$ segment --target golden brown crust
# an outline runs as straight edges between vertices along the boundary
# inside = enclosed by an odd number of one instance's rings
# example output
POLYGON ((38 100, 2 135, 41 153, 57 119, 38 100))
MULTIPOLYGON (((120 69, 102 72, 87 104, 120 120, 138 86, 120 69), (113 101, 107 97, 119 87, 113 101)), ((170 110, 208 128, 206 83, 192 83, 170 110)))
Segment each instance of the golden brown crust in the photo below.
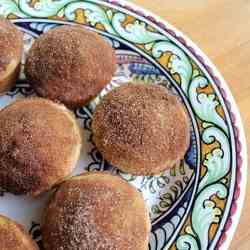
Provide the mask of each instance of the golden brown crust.
POLYGON ((0 94, 10 89, 15 83, 17 79, 19 74, 23 45, 23 36, 22 32, 17 29, 14 24, 7 20, 0 17, 0 94))
POLYGON ((72 114, 63 106, 41 98, 32 98, 28 99, 22 99, 17 101, 0 111, 0 187, 7 191, 17 194, 27 194, 35 196, 49 189, 54 185, 60 182, 71 173, 79 157, 81 145, 81 139, 80 130, 72 114))
POLYGON ((42 228, 43 239, 46 250, 57 250, 61 249, 68 250, 131 250, 147 250, 150 230, 150 219, 141 194, 133 187, 119 177, 107 173, 95 172, 84 174, 78 177, 74 177, 63 183, 49 203, 45 212, 44 221, 42 228))
POLYGON ((23 227, 10 219, 4 216, 0 215, 0 249, 3 250, 38 250, 38 247, 28 234, 23 227))
POLYGON ((116 68, 116 61, 114 51, 110 45, 97 34, 79 26, 61 26, 52 30, 40 36, 34 43, 29 53, 26 63, 25 71, 28 80, 33 86, 39 95, 55 100, 59 101, 72 108, 84 105, 99 93, 100 90, 111 80, 116 68))
POLYGON ((122 170, 137 175, 148 175, 157 174, 164 170, 173 166, 178 160, 182 159, 189 145, 190 136, 189 135, 189 122, 188 117, 181 102, 163 86, 154 85, 136 84, 128 83, 112 91, 105 96, 94 112, 92 124, 94 142, 99 150, 103 155, 105 159, 122 170))

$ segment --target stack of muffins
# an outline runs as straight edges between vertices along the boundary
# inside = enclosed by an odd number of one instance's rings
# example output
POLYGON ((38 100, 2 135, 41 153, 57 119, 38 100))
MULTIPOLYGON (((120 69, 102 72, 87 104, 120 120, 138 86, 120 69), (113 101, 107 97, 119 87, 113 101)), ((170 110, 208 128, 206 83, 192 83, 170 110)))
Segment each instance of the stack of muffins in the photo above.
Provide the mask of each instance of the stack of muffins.
MULTIPOLYGON (((52 188, 57 187, 44 212, 42 228, 43 243, 46 250, 144 250, 148 248, 149 235, 151 226, 148 212, 142 196, 136 189, 119 177, 105 172, 90 172, 74 177, 70 177, 82 150, 82 132, 71 110, 87 104, 111 81, 116 69, 116 58, 114 50, 102 37, 78 25, 57 27, 40 36, 34 43, 29 52, 25 66, 25 74, 28 82, 34 89, 39 97, 21 99, 0 110, 0 188, 17 195, 27 195, 36 197, 52 188)), ((164 87, 158 85, 129 82, 109 92, 95 109, 92 122, 93 140, 96 146, 105 159, 122 171, 136 175, 151 175, 158 174, 172 166, 183 158, 189 145, 189 121, 185 109, 180 101, 164 87)), ((22 34, 8 21, 1 19, 0 24, 0 92, 4 93, 14 85, 19 74, 22 51, 22 34)), ((0 216, 0 250, 32 250, 39 249, 22 227, 4 216, 0 216)))

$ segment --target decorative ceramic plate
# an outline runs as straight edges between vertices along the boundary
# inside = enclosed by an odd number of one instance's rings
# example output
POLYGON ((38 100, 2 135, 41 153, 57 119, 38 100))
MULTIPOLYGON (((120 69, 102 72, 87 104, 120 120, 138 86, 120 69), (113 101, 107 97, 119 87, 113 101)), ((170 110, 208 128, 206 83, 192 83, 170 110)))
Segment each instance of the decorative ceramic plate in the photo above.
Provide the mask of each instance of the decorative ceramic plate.
MULTIPOLYGON (((116 51, 118 63, 118 69, 111 83, 88 106, 75 110, 75 114, 85 132, 84 151, 74 174, 95 170, 108 170, 121 176, 142 192, 149 209, 152 225, 149 250, 174 249, 228 249, 229 243, 237 226, 244 196, 246 180, 246 145, 240 118, 235 103, 227 86, 218 72, 208 59, 193 43, 173 27, 148 12, 133 5, 121 1, 81 0, 39 0, 0 0, 0 14, 12 20, 24 34, 25 49, 23 58, 23 62, 32 42, 41 34, 59 25, 78 23, 102 35, 113 47, 116 51), (161 84, 175 93, 183 102, 189 114, 191 123, 191 144, 185 158, 172 169, 165 172, 158 176, 132 176, 119 171, 104 160, 91 141, 91 130, 90 125, 93 111, 96 105, 107 92, 130 79, 139 79, 147 83, 161 84)), ((0 199, 0 213, 10 217, 25 225, 42 249, 42 244, 40 232, 40 225, 41 213, 50 194, 45 194, 36 200, 22 196, 16 196, 2 192, 0 199)), ((22 98, 34 95, 33 91, 25 80, 25 76, 21 73, 19 81, 15 87, 4 96, 0 97, 0 107, 4 106, 18 98, 22 98)))

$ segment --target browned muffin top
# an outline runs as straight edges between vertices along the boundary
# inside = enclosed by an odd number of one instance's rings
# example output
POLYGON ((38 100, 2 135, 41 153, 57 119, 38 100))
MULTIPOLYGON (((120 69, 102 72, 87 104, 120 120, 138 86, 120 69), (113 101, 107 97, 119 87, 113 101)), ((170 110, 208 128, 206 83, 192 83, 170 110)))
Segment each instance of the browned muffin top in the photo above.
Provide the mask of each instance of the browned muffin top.
POLYGON ((165 88, 157 85, 133 84, 129 83, 113 90, 105 96, 94 112, 92 125, 93 133, 93 139, 97 147, 108 161, 122 170, 137 175, 149 175, 158 173, 167 168, 171 167, 184 156, 189 144, 189 121, 183 106, 178 99, 165 88))
POLYGON ((26 63, 26 75, 28 80, 34 87, 38 94, 51 99, 60 101, 70 107, 76 107, 84 105, 92 98, 97 95, 100 90, 111 80, 116 68, 116 63, 115 54, 111 46, 100 36, 80 26, 62 26, 53 29, 39 37, 34 43, 29 53, 26 63))
POLYGON ((21 225, 20 225, 4 216, 0 215, 0 249, 3 250, 38 250, 38 247, 28 234, 21 225))
POLYGON ((17 29, 14 24, 7 20, 2 18, 0 18, 0 79, 1 77, 1 73, 5 71, 7 66, 10 64, 12 60, 20 61, 21 56, 23 37, 22 32, 17 29))
POLYGON ((119 177, 111 175, 107 173, 93 172, 95 173, 87 173, 64 182, 49 203, 45 213, 45 218, 42 230, 45 248, 47 250, 57 250, 61 249, 68 250, 76 249, 83 250, 144 250, 148 249, 148 241, 150 229, 150 223, 148 214, 142 197, 140 193, 126 182, 119 177))
POLYGON ((17 194, 27 194, 36 195, 47 190, 52 186, 70 174, 79 155, 79 148, 81 144, 81 140, 80 133, 72 114, 68 111, 63 106, 41 98, 33 98, 29 99, 21 99, 0 111, 0 187, 7 191, 17 194))

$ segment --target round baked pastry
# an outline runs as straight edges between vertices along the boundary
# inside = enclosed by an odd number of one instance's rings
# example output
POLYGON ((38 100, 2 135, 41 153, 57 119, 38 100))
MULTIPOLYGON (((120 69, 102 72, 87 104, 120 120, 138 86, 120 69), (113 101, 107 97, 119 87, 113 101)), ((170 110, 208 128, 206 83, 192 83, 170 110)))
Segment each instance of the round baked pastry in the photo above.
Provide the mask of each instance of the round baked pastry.
POLYGON ((190 138, 189 131, 189 122, 188 117, 182 104, 175 95, 171 94, 167 89, 162 86, 150 84, 141 84, 129 83, 113 90, 105 96, 94 112, 92 124, 93 136, 93 141, 106 160, 123 171, 137 175, 150 175, 157 174, 164 170, 173 166, 178 161, 183 158, 186 151, 189 145, 190 138))
POLYGON ((22 32, 17 29, 14 24, 7 20, 0 17, 0 94, 4 93, 12 87, 15 83, 19 75, 22 54, 23 44, 23 37, 22 32))
POLYGON ((23 227, 10 219, 4 216, 0 215, 0 249, 3 250, 39 250, 38 247, 28 234, 23 227))
POLYGON ((135 188, 119 177, 103 172, 91 172, 70 179, 63 183, 50 201, 45 212, 44 219, 44 224, 42 227, 42 233, 44 245, 46 250, 70 250, 74 249, 83 250, 147 250, 150 230, 151 229, 149 216, 142 196, 135 188))
POLYGON ((80 154, 81 144, 81 134, 80 129, 72 113, 63 106, 41 98, 32 98, 28 99, 21 99, 6 107, 0 112, 0 187, 6 191, 16 194, 27 194, 33 196, 38 195, 64 180, 71 173, 75 166, 80 154))
POLYGON ((115 53, 111 46, 99 35, 80 26, 62 26, 53 29, 39 37, 34 43, 29 52, 25 67, 25 71, 27 79, 39 95, 50 99, 59 101, 71 108, 79 107, 87 103, 100 92, 103 87, 111 80, 116 68, 116 62, 115 53))

